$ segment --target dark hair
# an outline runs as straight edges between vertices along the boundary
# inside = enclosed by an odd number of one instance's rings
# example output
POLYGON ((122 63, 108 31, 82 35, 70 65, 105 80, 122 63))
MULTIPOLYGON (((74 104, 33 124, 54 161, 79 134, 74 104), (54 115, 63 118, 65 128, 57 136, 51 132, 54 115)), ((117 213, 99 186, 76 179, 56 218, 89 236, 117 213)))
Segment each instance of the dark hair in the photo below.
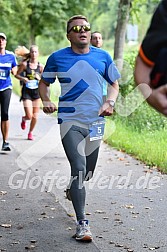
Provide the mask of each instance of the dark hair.
POLYGON ((67 32, 68 34, 70 24, 73 20, 80 19, 82 19, 86 21, 87 22, 88 22, 87 18, 85 16, 81 15, 74 15, 76 16, 72 16, 67 22, 67 32))
POLYGON ((94 33, 98 33, 102 35, 101 32, 97 31, 95 31, 91 33, 91 40, 93 37, 94 33))

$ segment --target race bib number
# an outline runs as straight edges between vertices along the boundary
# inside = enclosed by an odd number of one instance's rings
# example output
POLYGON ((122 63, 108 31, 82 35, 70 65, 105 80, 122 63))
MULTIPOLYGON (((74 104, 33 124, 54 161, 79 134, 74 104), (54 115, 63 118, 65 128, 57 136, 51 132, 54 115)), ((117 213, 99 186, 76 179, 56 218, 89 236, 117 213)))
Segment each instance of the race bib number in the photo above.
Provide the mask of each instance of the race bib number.
POLYGON ((98 140, 103 138, 104 132, 105 121, 103 120, 101 121, 99 121, 92 123, 89 129, 90 131, 90 141, 98 140))
POLYGON ((30 89, 37 89, 38 87, 38 80, 30 80, 26 83, 26 87, 30 89))
POLYGON ((8 71, 7 70, 5 71, 4 69, 0 69, 0 79, 6 79, 8 75, 8 71))

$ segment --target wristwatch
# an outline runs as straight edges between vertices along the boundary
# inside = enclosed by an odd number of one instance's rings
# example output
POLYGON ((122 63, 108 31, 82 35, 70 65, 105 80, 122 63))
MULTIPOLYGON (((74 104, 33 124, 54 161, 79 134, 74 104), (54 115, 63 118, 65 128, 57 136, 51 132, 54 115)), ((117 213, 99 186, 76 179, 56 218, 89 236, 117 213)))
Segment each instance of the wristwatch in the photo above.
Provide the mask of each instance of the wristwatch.
POLYGON ((113 100, 108 100, 105 102, 108 102, 110 106, 114 108, 115 104, 115 101, 113 100))

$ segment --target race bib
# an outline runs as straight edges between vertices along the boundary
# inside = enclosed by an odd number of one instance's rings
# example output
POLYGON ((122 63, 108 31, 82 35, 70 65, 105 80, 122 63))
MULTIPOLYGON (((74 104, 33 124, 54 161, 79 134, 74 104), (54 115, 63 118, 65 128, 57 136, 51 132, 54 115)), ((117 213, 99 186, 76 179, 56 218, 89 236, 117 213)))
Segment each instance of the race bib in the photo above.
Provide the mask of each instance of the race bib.
POLYGON ((37 89, 38 87, 38 80, 30 80, 26 83, 26 87, 30 89, 37 89))
POLYGON ((98 121, 91 124, 89 128, 90 132, 90 141, 98 140, 103 138, 104 132, 105 121, 103 120, 99 121, 98 121))
POLYGON ((8 71, 3 69, 0 69, 0 79, 6 79, 8 75, 8 71))

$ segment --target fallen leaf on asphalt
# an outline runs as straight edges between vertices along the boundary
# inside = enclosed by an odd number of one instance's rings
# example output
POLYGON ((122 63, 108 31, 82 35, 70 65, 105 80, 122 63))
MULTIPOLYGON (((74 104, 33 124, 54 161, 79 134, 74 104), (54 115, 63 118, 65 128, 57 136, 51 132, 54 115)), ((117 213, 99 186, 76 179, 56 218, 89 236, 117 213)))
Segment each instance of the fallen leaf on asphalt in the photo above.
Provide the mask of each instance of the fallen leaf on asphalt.
POLYGON ((152 251, 160 248, 161 247, 157 246, 155 247, 150 247, 149 250, 153 250, 152 251))
POLYGON ((67 216, 72 217, 74 217, 74 214, 70 213, 67 213, 67 216))
POLYGON ((34 240, 29 241, 32 243, 36 243, 38 241, 34 240))
POLYGON ((128 209, 133 209, 135 207, 131 204, 129 205, 125 205, 124 207, 128 209))
POLYGON ((139 213, 140 212, 135 212, 131 211, 130 213, 134 215, 138 215, 139 213))
POLYGON ((91 215, 91 213, 90 212, 86 212, 86 215, 91 215))
POLYGON ((153 171, 151 170, 145 170, 142 172, 149 173, 153 173, 153 171))
POLYGON ((102 214, 106 212, 102 210, 101 210, 96 210, 95 213, 97 213, 102 214))
POLYGON ((43 218, 44 220, 44 218, 49 219, 51 217, 44 215, 43 218))
POLYGON ((25 246, 26 251, 27 250, 31 250, 35 248, 35 245, 28 245, 30 246, 25 246))
POLYGON ((42 215, 46 215, 46 213, 44 212, 42 213, 40 214, 42 215))
POLYGON ((1 224, 1 227, 9 228, 13 225, 10 224, 1 224))
POLYGON ((73 230, 71 229, 73 228, 69 227, 65 230, 73 230))
POLYGON ((20 241, 15 241, 11 243, 12 245, 15 244, 20 244, 20 241))
POLYGON ((108 217, 103 217, 104 220, 105 218, 105 220, 110 218, 108 217))
POLYGON ((114 215, 120 216, 120 213, 116 212, 115 211, 114 215))
POLYGON ((121 244, 115 244, 115 247, 123 247, 123 245, 121 244))
POLYGON ((122 222, 121 219, 117 218, 113 220, 115 221, 115 222, 120 225, 121 224, 123 224, 123 220, 122 222))
POLYGON ((148 196, 143 196, 143 198, 148 198, 148 196))
POLYGON ((3 195, 7 194, 7 191, 0 191, 0 196, 3 195))

